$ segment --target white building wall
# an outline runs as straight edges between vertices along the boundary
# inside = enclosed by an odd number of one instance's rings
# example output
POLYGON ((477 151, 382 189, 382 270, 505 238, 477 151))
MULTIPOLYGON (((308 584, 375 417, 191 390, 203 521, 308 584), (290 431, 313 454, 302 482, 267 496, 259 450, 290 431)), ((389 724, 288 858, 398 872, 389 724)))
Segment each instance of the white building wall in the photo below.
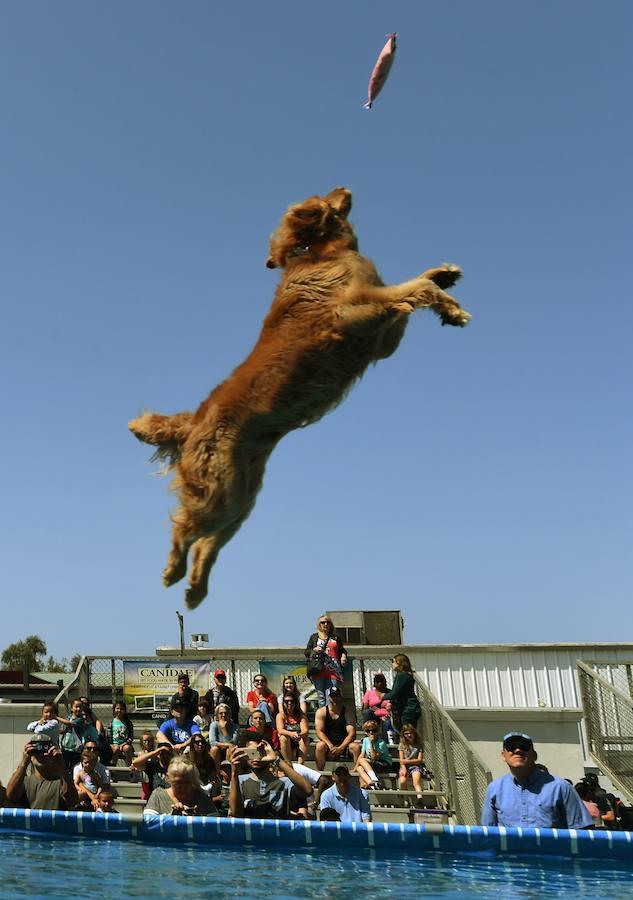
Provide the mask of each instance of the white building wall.
POLYGON ((414 667, 443 705, 449 708, 540 708, 577 709, 581 705, 576 670, 576 659, 611 665, 600 673, 618 686, 626 681, 625 665, 633 666, 633 645, 604 645, 520 645, 500 647, 471 647, 462 645, 453 647, 406 647, 414 667))

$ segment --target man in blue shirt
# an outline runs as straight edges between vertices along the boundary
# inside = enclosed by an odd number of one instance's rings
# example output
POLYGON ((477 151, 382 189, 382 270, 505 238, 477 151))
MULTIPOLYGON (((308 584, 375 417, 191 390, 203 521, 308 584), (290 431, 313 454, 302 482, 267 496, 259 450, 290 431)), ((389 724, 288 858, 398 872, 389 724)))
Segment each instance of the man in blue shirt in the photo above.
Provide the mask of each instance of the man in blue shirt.
POLYGON ((558 828, 584 829, 593 826, 593 820, 574 788, 567 781, 549 774, 536 767, 537 754, 534 749, 532 739, 524 733, 511 732, 503 737, 502 758, 509 767, 510 773, 495 780, 488 787, 483 806, 481 822, 485 826, 558 828))
POLYGON ((171 744, 175 750, 182 751, 190 744, 192 734, 200 732, 199 726, 191 720, 187 718, 187 706, 185 702, 179 699, 174 699, 171 704, 172 718, 164 722, 158 731, 156 737, 158 744, 165 743, 171 744))
POLYGON ((333 770, 332 775, 334 785, 322 793, 319 806, 320 810, 333 809, 339 814, 341 822, 372 822, 370 806, 367 793, 356 785, 351 784, 349 771, 345 765, 339 765, 333 770))

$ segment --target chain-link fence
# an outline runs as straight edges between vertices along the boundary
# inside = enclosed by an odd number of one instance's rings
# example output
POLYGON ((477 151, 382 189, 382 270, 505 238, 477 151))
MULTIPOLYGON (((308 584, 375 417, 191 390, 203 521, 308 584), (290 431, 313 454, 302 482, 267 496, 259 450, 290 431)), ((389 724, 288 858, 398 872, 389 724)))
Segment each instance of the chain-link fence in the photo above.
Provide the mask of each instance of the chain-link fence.
POLYGON ((479 824, 486 789, 492 778, 490 771, 434 695, 420 677, 416 675, 416 687, 422 710, 421 725, 422 739, 426 762, 433 772, 436 790, 447 792, 457 824, 470 825, 479 824))
POLYGON ((605 680, 611 685, 623 693, 633 698, 633 665, 620 663, 600 663, 584 660, 592 668, 605 680))
MULTIPOLYGON (((596 667, 577 660, 577 669, 590 755, 599 767, 628 799, 633 803, 633 694, 629 689, 623 690, 608 681, 596 667)), ((625 666, 612 666, 614 670, 630 668, 625 666)))

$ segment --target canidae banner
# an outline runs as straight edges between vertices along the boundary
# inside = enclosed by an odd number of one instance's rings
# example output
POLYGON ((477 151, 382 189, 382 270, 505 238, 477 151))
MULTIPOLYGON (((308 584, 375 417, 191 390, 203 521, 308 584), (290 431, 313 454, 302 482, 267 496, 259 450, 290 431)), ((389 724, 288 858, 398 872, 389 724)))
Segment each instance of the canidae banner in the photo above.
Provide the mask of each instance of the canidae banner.
POLYGON ((171 659, 167 662, 161 662, 154 660, 123 660, 124 690, 124 699, 130 712, 168 711, 171 697, 177 690, 177 681, 180 673, 185 672, 189 675, 191 688, 204 695, 210 687, 211 675, 211 662, 199 663, 189 659, 171 659))

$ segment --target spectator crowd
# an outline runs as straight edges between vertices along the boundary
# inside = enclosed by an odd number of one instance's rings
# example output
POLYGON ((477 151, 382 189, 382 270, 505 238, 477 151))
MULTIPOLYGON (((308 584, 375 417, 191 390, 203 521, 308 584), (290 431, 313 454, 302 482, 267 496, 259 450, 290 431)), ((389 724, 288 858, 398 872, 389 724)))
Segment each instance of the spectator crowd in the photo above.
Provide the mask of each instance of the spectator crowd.
MULTIPOLYGON (((317 693, 313 743, 310 736, 308 704, 292 675, 283 676, 281 695, 272 693, 265 675, 258 672, 244 700, 243 723, 238 695, 228 684, 225 670, 215 669, 212 687, 201 697, 191 686, 187 672, 180 673, 167 717, 156 731, 144 730, 136 742, 134 726, 123 701, 115 702, 109 724, 96 717, 86 696, 74 699, 65 718, 52 701, 44 704, 40 718, 28 725, 29 736, 20 762, 4 789, 0 784, 0 805, 44 809, 116 811, 116 786, 111 783, 111 768, 122 762, 139 783, 146 814, 201 815, 356 822, 371 822, 370 791, 384 790, 383 777, 396 777, 399 790, 421 798, 432 777, 425 764, 418 722, 421 714, 409 658, 397 653, 393 660, 394 686, 388 691, 386 676, 379 672, 362 699, 360 735, 354 707, 346 707, 343 696, 343 675, 347 654, 328 617, 322 616, 306 647, 307 671, 317 693), (305 764, 314 755, 313 767, 305 764)), ((511 732, 503 737, 501 754, 509 773, 489 784, 480 818, 484 826, 630 829, 630 812, 616 797, 602 790, 596 776, 588 774, 577 785, 551 774, 538 760, 532 739, 523 732, 511 732)))

